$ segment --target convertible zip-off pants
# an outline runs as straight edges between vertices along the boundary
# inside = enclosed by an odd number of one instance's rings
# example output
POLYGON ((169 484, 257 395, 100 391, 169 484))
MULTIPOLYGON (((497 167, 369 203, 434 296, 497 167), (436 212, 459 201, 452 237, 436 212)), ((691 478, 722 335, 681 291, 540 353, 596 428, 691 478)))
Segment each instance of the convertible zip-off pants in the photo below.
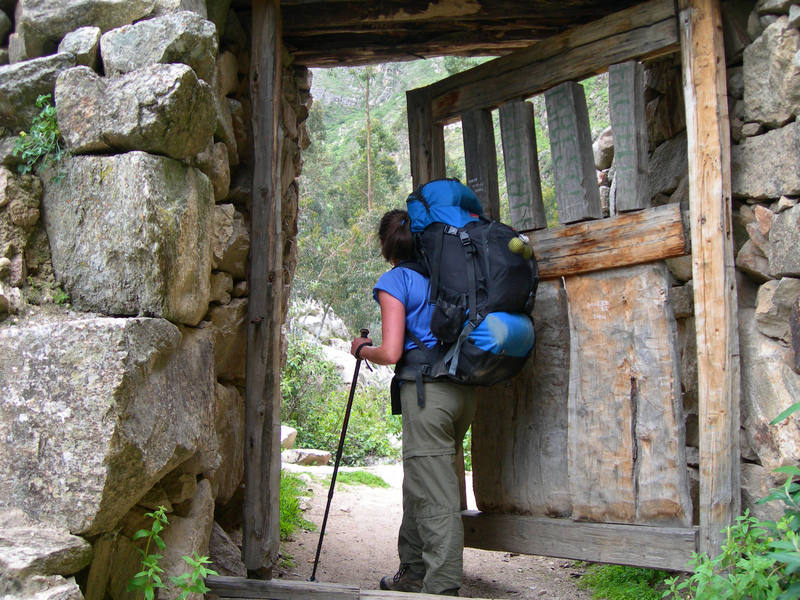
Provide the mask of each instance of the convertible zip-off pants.
POLYGON ((409 578, 424 580, 422 592, 433 594, 460 587, 462 582, 463 530, 461 518, 459 481, 455 461, 456 449, 461 446, 465 434, 471 423, 475 409, 475 388, 444 382, 424 383, 424 407, 418 405, 416 385, 413 381, 401 385, 403 444, 403 516, 398 539, 398 550, 401 563, 407 566, 409 578))

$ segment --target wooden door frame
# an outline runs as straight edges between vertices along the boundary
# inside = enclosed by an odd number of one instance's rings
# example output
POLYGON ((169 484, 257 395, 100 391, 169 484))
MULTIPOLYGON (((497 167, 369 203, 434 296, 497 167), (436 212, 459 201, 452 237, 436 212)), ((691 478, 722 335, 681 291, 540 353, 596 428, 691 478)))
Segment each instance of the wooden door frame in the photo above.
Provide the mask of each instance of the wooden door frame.
MULTIPOLYGON (((700 457, 700 528, 672 528, 594 523, 508 515, 464 514, 466 542, 474 547, 683 570, 693 550, 716 554, 725 538, 721 532, 739 513, 739 376, 735 278, 733 258, 729 131, 725 69, 719 0, 680 0, 678 14, 673 0, 652 0, 427 86, 407 92, 411 169, 414 186, 445 175, 443 127, 467 114, 495 108, 506 102, 530 97, 564 81, 579 80, 606 70, 612 64, 681 51, 688 136, 691 230, 698 364, 700 457)), ((606 228, 604 235, 630 240, 630 234, 619 230, 626 216, 531 233, 537 255, 547 263, 543 276, 554 277, 687 254, 685 239, 670 244, 654 239, 652 253, 637 260, 613 250, 606 261, 575 267, 576 244, 566 250, 552 244, 545 249, 544 240, 559 241, 579 227, 588 239, 596 239, 599 228, 606 228)), ((642 210, 637 218, 648 220, 663 208, 642 210)), ((672 215, 673 225, 680 221, 679 212, 672 215)))

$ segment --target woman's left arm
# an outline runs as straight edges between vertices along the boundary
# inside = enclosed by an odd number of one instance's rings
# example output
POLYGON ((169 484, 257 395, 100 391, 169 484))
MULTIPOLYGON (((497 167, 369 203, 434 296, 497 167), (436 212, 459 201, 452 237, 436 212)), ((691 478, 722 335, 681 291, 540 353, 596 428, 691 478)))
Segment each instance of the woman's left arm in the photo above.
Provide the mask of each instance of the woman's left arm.
POLYGON ((359 357, 374 363, 385 365, 396 364, 402 356, 405 336, 405 308, 402 302, 387 292, 378 290, 378 299, 381 311, 382 335, 382 344, 378 346, 362 346, 368 338, 355 338, 351 345, 351 354, 355 355, 361 345, 359 357))

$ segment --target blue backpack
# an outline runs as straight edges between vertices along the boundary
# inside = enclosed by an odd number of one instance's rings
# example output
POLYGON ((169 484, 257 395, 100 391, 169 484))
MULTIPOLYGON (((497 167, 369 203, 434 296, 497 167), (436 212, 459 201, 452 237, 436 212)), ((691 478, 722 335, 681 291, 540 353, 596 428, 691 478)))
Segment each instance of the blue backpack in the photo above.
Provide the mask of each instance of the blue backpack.
MULTIPOLYGON (((476 385, 494 385, 516 375, 523 367, 534 346, 534 330, 531 318, 539 277, 535 259, 526 239, 509 226, 484 218, 479 200, 472 190, 455 179, 438 179, 421 186, 407 198, 407 207, 416 244, 417 258, 415 264, 403 264, 429 277, 431 286, 430 301, 434 306, 431 329, 438 342, 431 350, 409 332, 419 349, 408 352, 397 369, 398 379, 422 381, 445 378, 461 384, 476 385)), ((419 384, 419 401, 424 402, 419 384)))

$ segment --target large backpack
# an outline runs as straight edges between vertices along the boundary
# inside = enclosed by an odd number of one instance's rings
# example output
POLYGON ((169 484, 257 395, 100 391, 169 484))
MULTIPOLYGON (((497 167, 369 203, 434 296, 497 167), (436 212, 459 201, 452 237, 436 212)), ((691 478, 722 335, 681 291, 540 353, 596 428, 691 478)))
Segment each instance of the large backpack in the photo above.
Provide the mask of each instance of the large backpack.
POLYGON ((404 365, 408 379, 409 368, 426 379, 446 378, 462 384, 492 385, 508 379, 519 372, 532 350, 534 342, 533 324, 529 315, 533 308, 539 278, 536 262, 527 240, 510 227, 484 218, 479 200, 472 190, 455 179, 438 179, 421 186, 408 197, 407 206, 417 250, 417 264, 403 264, 429 276, 431 288, 430 301, 435 304, 430 329, 439 342, 433 349, 428 349, 412 334, 416 344, 422 351, 404 365))

